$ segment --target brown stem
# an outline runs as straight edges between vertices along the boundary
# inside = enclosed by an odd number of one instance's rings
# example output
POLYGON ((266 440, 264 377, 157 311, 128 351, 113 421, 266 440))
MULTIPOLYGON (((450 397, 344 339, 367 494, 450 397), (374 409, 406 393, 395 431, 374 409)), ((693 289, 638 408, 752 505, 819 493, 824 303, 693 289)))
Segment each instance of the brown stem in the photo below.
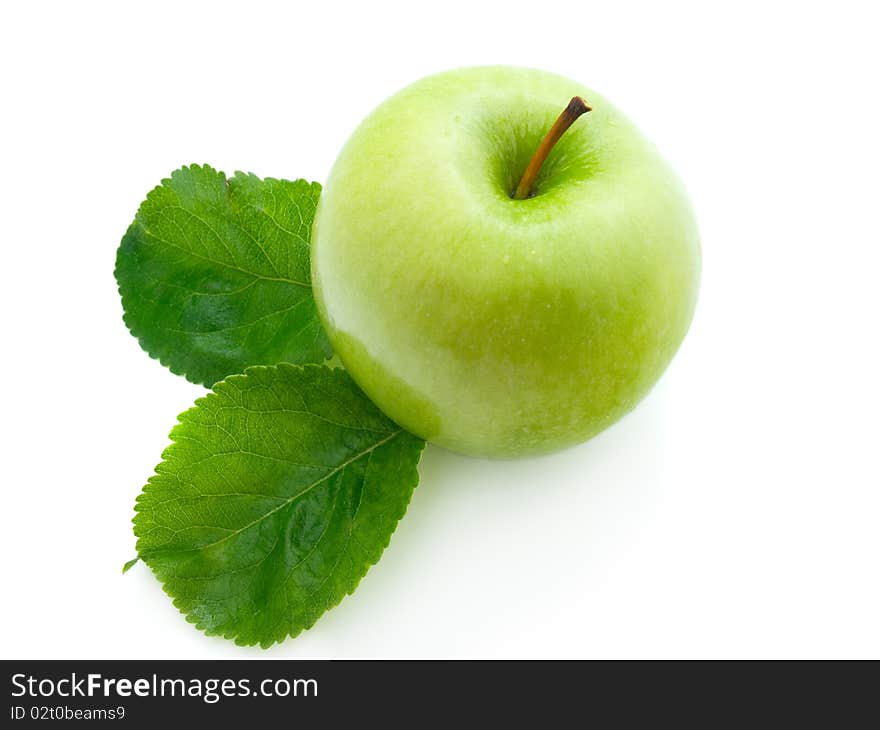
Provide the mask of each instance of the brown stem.
POLYGON ((513 196, 517 200, 527 199, 532 193, 532 189, 543 164, 552 149, 564 133, 582 114, 591 111, 591 108, 582 97, 576 96, 571 99, 565 110, 561 113, 545 136, 535 152, 521 179, 513 196))

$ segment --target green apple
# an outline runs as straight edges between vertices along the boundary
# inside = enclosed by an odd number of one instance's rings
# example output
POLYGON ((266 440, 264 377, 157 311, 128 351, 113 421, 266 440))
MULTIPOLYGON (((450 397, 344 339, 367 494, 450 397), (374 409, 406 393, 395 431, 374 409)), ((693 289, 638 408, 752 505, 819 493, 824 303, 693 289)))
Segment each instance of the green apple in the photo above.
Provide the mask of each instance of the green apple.
POLYGON ((658 380, 684 338, 693 315, 700 279, 700 249, 696 222, 686 193, 675 173, 638 129, 603 97, 576 82, 542 71, 505 66, 459 69, 423 79, 388 99, 364 120, 341 151, 319 201, 312 241, 312 277, 319 313, 335 351, 353 378, 384 412, 412 433, 451 450, 473 455, 506 457, 549 452, 589 439, 631 410, 658 380), (591 107, 553 146, 522 199, 514 198, 524 173, 563 108, 574 95, 585 98, 591 107))

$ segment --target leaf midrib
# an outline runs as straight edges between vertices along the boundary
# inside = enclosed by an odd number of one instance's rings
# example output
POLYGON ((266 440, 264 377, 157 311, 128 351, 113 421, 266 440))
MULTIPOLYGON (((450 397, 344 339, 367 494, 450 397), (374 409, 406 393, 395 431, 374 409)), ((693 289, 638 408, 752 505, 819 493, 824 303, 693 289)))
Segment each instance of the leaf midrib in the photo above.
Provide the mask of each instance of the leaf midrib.
POLYGON ((291 284, 311 290, 311 284, 287 277, 278 277, 268 276, 254 272, 236 265, 232 264, 199 254, 191 250, 172 242, 167 239, 160 236, 153 231, 144 226, 144 234, 187 255, 227 269, 239 272, 258 280, 279 282, 291 284))
MULTIPOLYGON (((263 521, 275 513, 284 509, 298 499, 309 493, 314 488, 327 481, 353 463, 362 458, 400 434, 404 430, 398 429, 384 438, 351 457, 314 482, 307 486, 303 490, 288 498, 283 503, 220 539, 208 544, 186 549, 172 550, 176 553, 191 552, 210 549, 238 535, 263 521)), ((156 550, 147 549, 147 555, 139 554, 146 562, 149 558, 149 553, 159 553, 164 551, 160 548, 156 550)))

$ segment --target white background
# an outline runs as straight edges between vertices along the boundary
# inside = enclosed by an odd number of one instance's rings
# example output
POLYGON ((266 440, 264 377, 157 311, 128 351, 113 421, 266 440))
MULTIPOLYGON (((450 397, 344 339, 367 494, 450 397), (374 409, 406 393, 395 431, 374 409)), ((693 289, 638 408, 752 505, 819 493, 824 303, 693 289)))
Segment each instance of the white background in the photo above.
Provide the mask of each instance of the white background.
POLYGON ((0 539, 3 657, 880 657, 880 398, 878 394, 880 166, 876 27, 866 2, 801 3, 539 2, 169 3, 4 3, 0 16, 3 380, 0 539), (368 111, 397 89, 424 75, 465 64, 533 65, 573 77, 607 95, 639 124, 677 168, 691 191, 703 235, 704 273, 700 302, 689 338, 654 392, 632 414, 591 442, 552 457, 518 462, 471 461, 429 446, 420 467, 422 481, 388 551, 356 592, 302 636, 265 652, 202 636, 181 617, 143 564, 122 577, 119 567, 135 553, 130 521, 134 499, 159 458, 176 415, 203 392, 149 359, 125 330, 112 273, 116 246, 146 192, 180 164, 196 162, 268 176, 323 180, 344 140, 368 111))

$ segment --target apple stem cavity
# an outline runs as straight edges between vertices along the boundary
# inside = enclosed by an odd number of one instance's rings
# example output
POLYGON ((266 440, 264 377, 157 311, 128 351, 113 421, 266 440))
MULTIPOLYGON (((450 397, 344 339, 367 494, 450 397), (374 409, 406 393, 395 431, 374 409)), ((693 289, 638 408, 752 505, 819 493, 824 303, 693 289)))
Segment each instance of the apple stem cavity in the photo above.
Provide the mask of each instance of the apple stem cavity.
POLYGON ((582 115, 592 109, 582 97, 574 96, 556 120, 539 145, 522 176, 512 197, 516 200, 522 200, 532 197, 535 193, 533 187, 543 164, 554 146, 569 127, 582 115))

